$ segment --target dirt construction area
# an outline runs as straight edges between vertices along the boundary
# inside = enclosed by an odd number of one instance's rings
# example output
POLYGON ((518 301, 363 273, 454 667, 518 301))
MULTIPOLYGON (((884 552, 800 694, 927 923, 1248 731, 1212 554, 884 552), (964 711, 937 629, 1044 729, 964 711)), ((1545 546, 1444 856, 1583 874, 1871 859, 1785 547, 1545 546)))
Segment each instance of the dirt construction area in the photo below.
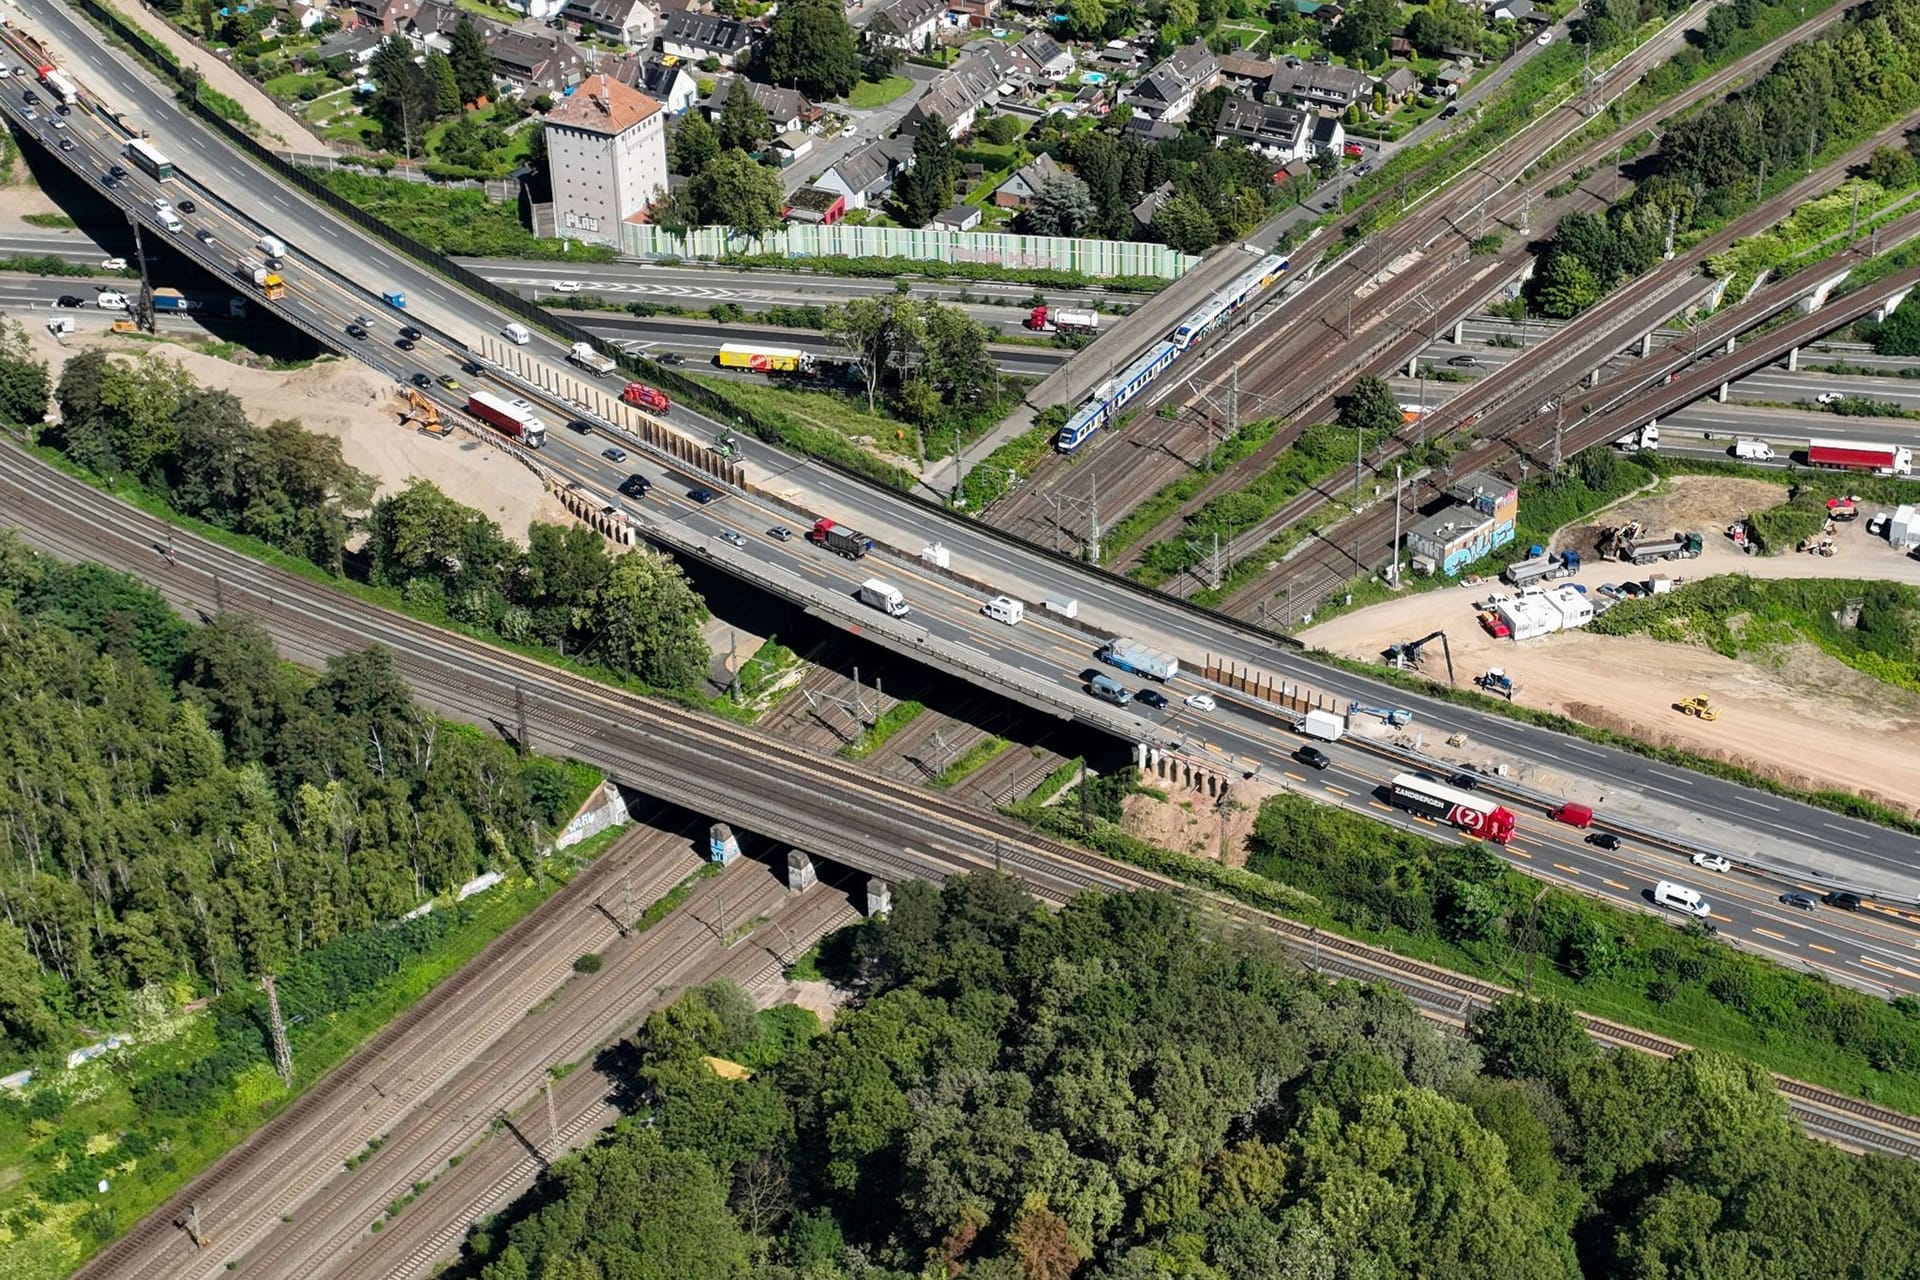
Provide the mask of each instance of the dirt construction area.
MULTIPOLYGON (((1474 588, 1442 587, 1336 618, 1300 633, 1306 644, 1355 659, 1378 663, 1386 646, 1444 629, 1462 687, 1490 667, 1502 668, 1519 686, 1516 702, 1645 740, 1724 760, 1785 783, 1858 792, 1911 812, 1916 788, 1896 780, 1920 779, 1920 696, 1874 680, 1805 643, 1734 661, 1708 650, 1635 636, 1613 637, 1578 630, 1517 642, 1491 637, 1478 624, 1473 603, 1497 588, 1485 582, 1474 588), (1705 723, 1674 710, 1674 703, 1693 695, 1709 696, 1721 715, 1705 723)), ((1840 527, 1832 559, 1807 555, 1745 556, 1724 536, 1724 526, 1743 513, 1781 500, 1781 488, 1756 481, 1688 477, 1674 482, 1673 491, 1630 500, 1606 512, 1606 524, 1638 517, 1653 531, 1698 530, 1707 537, 1703 556, 1658 566, 1679 582, 1736 571, 1763 577, 1866 577, 1920 583, 1920 563, 1864 533, 1865 519, 1840 527)), ((1589 590, 1650 572, 1603 561, 1589 564, 1575 580, 1589 590)), ((1592 528, 1574 527, 1555 539, 1555 546, 1591 547, 1592 528)), ((1444 681, 1447 670, 1439 652, 1429 645, 1421 674, 1444 681)))
POLYGON ((499 523, 504 533, 524 545, 531 520, 566 523, 572 519, 534 476, 505 453, 459 432, 438 440, 400 421, 405 407, 396 384, 356 362, 330 358, 293 371, 258 368, 204 353, 193 347, 107 333, 104 317, 80 314, 81 331, 56 341, 38 321, 25 326, 35 356, 47 359, 56 385, 66 358, 91 347, 136 359, 155 354, 181 365, 200 385, 226 390, 240 401, 250 420, 257 424, 292 418, 313 431, 340 438, 346 462, 375 477, 382 495, 404 486, 411 477, 428 478, 457 502, 479 509, 499 523))

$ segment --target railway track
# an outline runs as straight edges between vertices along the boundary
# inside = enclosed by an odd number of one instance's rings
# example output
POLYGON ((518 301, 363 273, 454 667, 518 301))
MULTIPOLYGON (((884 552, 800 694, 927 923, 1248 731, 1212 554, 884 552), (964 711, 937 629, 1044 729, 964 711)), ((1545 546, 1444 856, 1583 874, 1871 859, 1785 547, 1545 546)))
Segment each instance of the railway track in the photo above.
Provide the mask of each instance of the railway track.
MULTIPOLYGON (((1533 189, 1548 190, 1600 166, 1650 127, 1726 90, 1797 42, 1841 19, 1843 10, 1832 9, 1689 88, 1660 107, 1590 143, 1515 188, 1534 163, 1583 129, 1589 120, 1575 105, 1562 106, 1497 149, 1475 169, 1485 187, 1473 221, 1471 200, 1434 201, 1368 242, 1255 320, 1263 335, 1242 383, 1242 421, 1275 415, 1295 420, 1258 453, 1211 481, 1135 543, 1141 547, 1174 535, 1185 515, 1265 470, 1306 424, 1328 412, 1330 394, 1360 374, 1405 362, 1397 347, 1424 348, 1415 323, 1432 328, 1463 315, 1524 264, 1525 242, 1473 271, 1464 244, 1483 229, 1521 222, 1533 189), (1456 235, 1459 242, 1438 254, 1433 246, 1456 235), (1396 313, 1407 314, 1411 323, 1387 322, 1396 313)), ((1076 457, 1053 459, 987 516, 998 526, 1044 544, 1082 536, 1082 527, 1062 525, 1060 512, 1083 510, 1081 503, 1058 503, 1065 491, 1082 500, 1095 493, 1106 525, 1198 464, 1221 430, 1196 411, 1198 397, 1180 389, 1204 375, 1217 387, 1227 375, 1224 341, 1204 357, 1208 364, 1144 400, 1129 431, 1102 433, 1076 457), (1180 410, 1171 422, 1154 415, 1163 403, 1180 410)), ((1548 213, 1600 206, 1620 194, 1618 174, 1596 187, 1587 183, 1548 213)), ((1615 84, 1634 82, 1659 62, 1651 43, 1608 73, 1615 84)), ((1367 220, 1376 203, 1308 245, 1338 244, 1332 233, 1367 220)))
MULTIPOLYGON (((1483 439, 1452 460, 1455 473, 1497 466, 1504 453, 1498 438, 1503 430, 1553 411, 1555 400, 1582 377, 1601 371, 1617 353, 1668 315, 1704 282, 1687 273, 1737 239, 1771 227, 1783 211, 1807 199, 1910 126, 1913 117, 1865 141, 1649 275, 1629 283, 1583 315, 1581 324, 1556 331, 1525 360, 1509 362, 1427 414, 1416 435, 1404 431, 1370 460, 1376 483, 1389 462, 1406 457, 1419 441, 1449 439, 1469 434, 1483 439)), ((1341 582, 1374 569, 1376 549, 1383 560, 1391 551, 1379 547, 1394 525, 1393 506, 1389 503, 1325 531, 1317 540, 1261 577, 1237 590, 1227 603, 1230 612, 1269 598, 1292 583, 1331 577, 1341 582)), ((1241 544, 1248 554, 1334 499, 1325 487, 1299 496, 1244 535, 1241 544)), ((1775 285, 1735 308, 1743 317, 1764 306, 1776 311, 1796 290, 1775 285)), ((1800 280, 1859 257, 1851 247, 1819 266, 1796 274, 1800 280)), ((1177 592, 1191 595, 1202 583, 1180 583, 1177 592)), ((1445 486, 1429 479, 1425 487, 1437 498, 1445 486)), ((1423 496, 1417 486, 1411 505, 1417 508, 1423 496)))
MULTIPOLYGON (((737 759, 752 781, 725 780, 755 795, 740 824, 833 856, 847 845, 850 824, 864 842, 847 862, 894 877, 945 875, 997 866, 1014 871, 1044 900, 1057 903, 1085 888, 1181 891, 1179 885, 1139 868, 1113 863, 943 795, 816 760, 795 758, 749 729, 711 724, 458 636, 342 598, 335 592, 258 565, 192 537, 175 538, 180 567, 168 567, 157 555, 168 531, 159 523, 9 448, 0 446, 0 491, 8 495, 6 510, 33 542, 67 557, 97 560, 141 575, 184 609, 239 608, 259 616, 289 656, 310 663, 375 640, 389 646, 419 695, 470 721, 495 725, 520 689, 529 724, 541 739, 616 773, 633 773, 632 759, 700 756, 707 770, 737 759), (855 804, 822 804, 823 794, 836 787, 858 798, 855 804)), ((1233 903, 1218 908, 1235 921, 1267 931, 1316 968, 1394 985, 1442 1020, 1460 1020, 1507 989, 1233 903)), ((689 788, 711 784, 676 766, 633 783, 689 788)), ((171 1216, 163 1211, 142 1223, 128 1241, 166 1236, 171 1216)), ((1920 1133, 1920 1123, 1881 1108, 1874 1116, 1890 1131, 1920 1133)), ((117 1276, 110 1250, 83 1274, 117 1276)), ((1597 1034, 1621 1044, 1623 1033, 1588 1022, 1597 1034)), ((218 1164, 199 1186, 214 1185, 224 1171, 218 1164)), ((1643 1036, 1676 1053, 1686 1046, 1643 1036)))

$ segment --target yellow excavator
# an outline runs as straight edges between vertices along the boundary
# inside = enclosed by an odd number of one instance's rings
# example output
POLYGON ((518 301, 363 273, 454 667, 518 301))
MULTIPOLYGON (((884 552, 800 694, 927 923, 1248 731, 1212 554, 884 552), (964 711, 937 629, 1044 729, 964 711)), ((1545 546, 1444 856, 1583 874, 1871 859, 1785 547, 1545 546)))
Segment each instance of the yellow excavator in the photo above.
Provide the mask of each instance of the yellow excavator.
POLYGON ((419 423, 419 431, 437 437, 443 437, 451 433, 451 424, 443 421, 436 405, 415 389, 407 388, 405 392, 409 409, 403 420, 411 419, 419 423))

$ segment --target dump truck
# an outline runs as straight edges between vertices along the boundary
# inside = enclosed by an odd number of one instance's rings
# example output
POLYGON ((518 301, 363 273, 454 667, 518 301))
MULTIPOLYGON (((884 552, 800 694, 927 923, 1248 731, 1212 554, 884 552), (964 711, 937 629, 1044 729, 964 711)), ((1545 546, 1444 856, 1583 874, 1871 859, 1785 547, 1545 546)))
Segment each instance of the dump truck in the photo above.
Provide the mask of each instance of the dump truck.
POLYGON ((1154 649, 1129 638, 1120 638, 1112 641, 1102 648, 1099 654, 1101 660, 1122 670, 1165 682, 1179 675, 1180 667, 1177 657, 1165 651, 1154 649))
POLYGON ((1578 553, 1570 550, 1562 555, 1543 555, 1509 565, 1501 574, 1502 579, 1516 587, 1523 587, 1532 583, 1565 577, 1577 572, 1581 562, 1578 553))
POLYGON ((622 391, 621 399, 628 404, 657 413, 667 413, 671 408, 671 400, 666 394, 651 386, 637 382, 629 382, 622 391))
POLYGON ((1637 539, 1620 542, 1618 558, 1639 565, 1662 560, 1697 557, 1701 554, 1704 544, 1703 536, 1696 532, 1675 532, 1670 537, 1662 539, 1637 539))
POLYGON ((873 549, 872 539, 849 527, 839 525, 831 519, 822 518, 817 520, 807 534, 807 541, 849 559, 860 559, 873 549))
POLYGON ((1067 334, 1096 334, 1098 330, 1099 314, 1093 310, 1056 308, 1045 305, 1033 307, 1024 327, 1036 332, 1053 332, 1067 334))
POLYGON ((617 361, 597 351, 589 342, 576 342, 571 345, 567 359, 572 363, 596 375, 602 376, 616 372, 618 368, 617 361))

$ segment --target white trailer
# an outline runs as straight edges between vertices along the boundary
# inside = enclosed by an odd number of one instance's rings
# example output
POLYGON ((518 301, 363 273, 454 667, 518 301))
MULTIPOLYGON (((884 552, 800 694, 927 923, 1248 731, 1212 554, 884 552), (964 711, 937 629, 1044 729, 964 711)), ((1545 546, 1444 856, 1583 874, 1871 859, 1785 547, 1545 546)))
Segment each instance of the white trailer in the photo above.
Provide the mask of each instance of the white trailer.
POLYGON ((894 617, 905 617, 910 611, 902 593, 896 588, 878 579, 868 579, 860 585, 857 594, 861 601, 894 617))
POLYGON ((1336 742, 1346 733, 1347 719, 1338 713, 1315 709, 1309 711, 1293 723, 1294 731, 1305 736, 1329 742, 1336 742))
POLYGON ((1897 549, 1906 550, 1920 543, 1920 510, 1908 503, 1897 508, 1888 524, 1887 536, 1890 544, 1897 549))
POLYGON ((1582 627, 1593 620, 1594 610, 1587 596, 1571 585, 1563 585, 1547 592, 1543 598, 1561 615, 1561 629, 1566 630, 1582 627))
POLYGON ((1528 640, 1553 633, 1562 627, 1561 613, 1547 602, 1540 593, 1525 596, 1505 598, 1496 603, 1496 611, 1509 628, 1511 638, 1516 641, 1528 640))

